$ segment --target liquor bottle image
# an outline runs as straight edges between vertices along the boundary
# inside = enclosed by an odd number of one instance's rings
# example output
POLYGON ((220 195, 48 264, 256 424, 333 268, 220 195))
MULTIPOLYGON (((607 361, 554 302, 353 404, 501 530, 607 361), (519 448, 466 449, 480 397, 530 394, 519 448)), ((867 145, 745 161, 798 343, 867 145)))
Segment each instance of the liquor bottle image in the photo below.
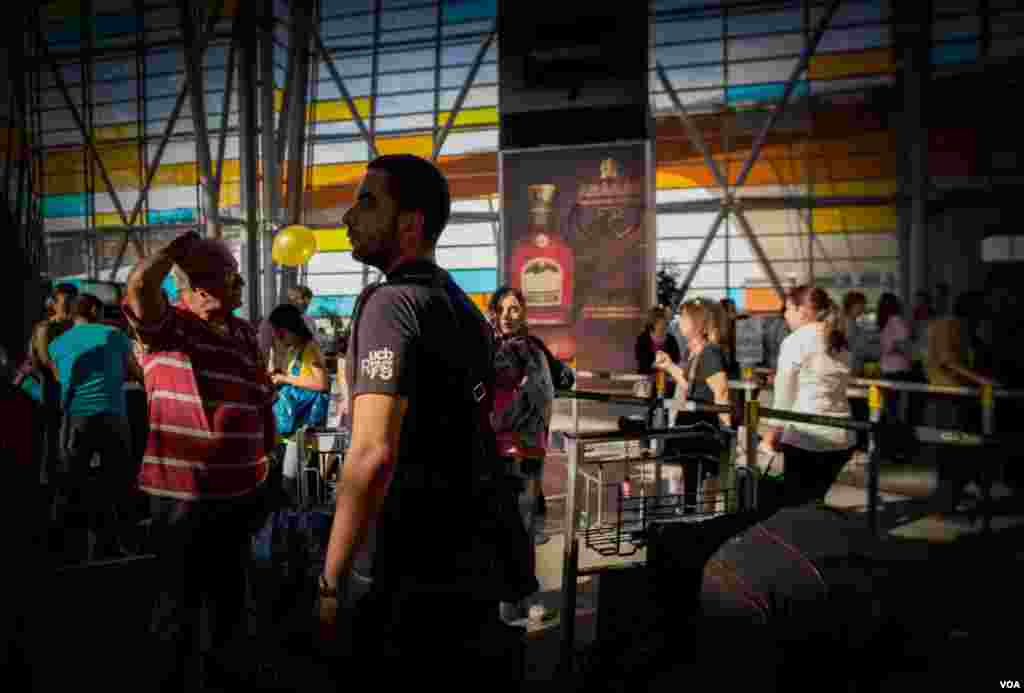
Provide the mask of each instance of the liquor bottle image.
POLYGON ((526 236, 518 244, 512 255, 510 269, 510 283, 523 292, 527 308, 527 320, 530 325, 561 325, 570 324, 572 319, 574 271, 574 254, 559 232, 558 214, 555 202, 558 187, 550 184, 528 185, 529 224, 526 236))

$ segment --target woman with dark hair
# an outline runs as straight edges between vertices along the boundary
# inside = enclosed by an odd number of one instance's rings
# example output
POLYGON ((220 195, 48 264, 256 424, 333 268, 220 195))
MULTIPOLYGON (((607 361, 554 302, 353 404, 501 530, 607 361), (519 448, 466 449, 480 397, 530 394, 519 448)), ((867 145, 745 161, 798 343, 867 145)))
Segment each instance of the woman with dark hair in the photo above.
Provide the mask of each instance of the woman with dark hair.
POLYGON ((727 365, 727 373, 730 378, 739 378, 739 367, 736 350, 736 325, 738 314, 735 302, 729 298, 724 298, 719 301, 718 309, 720 321, 719 342, 726 357, 727 365))
POLYGON ((912 379, 912 358, 913 354, 912 335, 910 327, 902 316, 903 306, 898 297, 891 293, 884 293, 880 296, 877 312, 877 324, 881 345, 880 369, 883 379, 890 380, 907 381, 912 379))
MULTIPOLYGON (((869 355, 869 336, 859 322, 865 311, 867 300, 863 293, 856 291, 849 291, 844 297, 842 306, 845 329, 850 355, 850 368, 852 377, 861 377, 864 370, 865 363, 869 355)), ((862 397, 848 399, 853 417, 858 420, 867 421, 869 417, 869 410, 867 401, 862 397)), ((868 437, 865 432, 857 432, 857 449, 867 450, 868 437)))
MULTIPOLYGON (((324 357, 317 342, 303 319, 303 312, 292 304, 282 304, 275 308, 268 317, 274 339, 286 348, 286 370, 277 369, 272 372, 271 379, 276 386, 288 385, 315 392, 328 393, 330 388, 324 357)), ((284 448, 282 470, 284 486, 294 498, 299 470, 299 456, 296 442, 284 436, 284 448)), ((304 422, 297 422, 296 428, 304 422)))
MULTIPOLYGON (((655 373, 654 365, 656 353, 660 351, 667 353, 672 362, 678 365, 681 360, 681 353, 678 343, 674 337, 668 333, 668 316, 665 308, 661 306, 655 306, 649 312, 648 319, 643 332, 638 336, 635 346, 635 355, 637 363, 637 372, 641 375, 649 375, 655 373)), ((675 386, 674 381, 666 383, 665 398, 674 398, 675 386)))
MULTIPOLYGON (((842 329, 840 309, 821 288, 802 286, 791 291, 786 300, 786 319, 793 332, 783 341, 775 378, 773 409, 847 419, 850 415, 847 391, 850 375, 848 344, 842 329)), ((788 506, 823 500, 839 473, 851 458, 855 442, 854 433, 842 428, 791 422, 783 428, 772 428, 764 435, 768 446, 783 452, 785 469, 779 505, 788 506)))
POLYGON ((295 305, 283 304, 273 310, 268 318, 275 338, 288 349, 286 361, 289 365, 287 371, 280 370, 273 373, 272 378, 275 385, 287 384, 315 391, 327 391, 329 386, 324 357, 312 333, 303 319, 302 313, 295 305))
MULTIPOLYGON (((555 389, 543 342, 528 333, 525 296, 517 289, 504 285, 494 293, 489 304, 489 316, 495 329, 495 382, 494 405, 491 420, 497 439, 498 450, 508 481, 517 490, 521 515, 527 531, 541 544, 548 538, 533 525, 542 508, 542 481, 555 389)), ((503 617, 508 621, 518 621, 526 616, 528 606, 524 600, 518 604, 502 604, 503 617)))

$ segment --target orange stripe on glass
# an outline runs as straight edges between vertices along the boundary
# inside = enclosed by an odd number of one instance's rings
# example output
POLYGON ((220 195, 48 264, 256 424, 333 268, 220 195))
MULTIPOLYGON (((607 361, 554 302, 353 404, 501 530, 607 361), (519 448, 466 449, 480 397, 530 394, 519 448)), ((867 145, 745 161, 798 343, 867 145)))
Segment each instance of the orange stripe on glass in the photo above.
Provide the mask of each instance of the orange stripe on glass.
POLYGON ((895 73, 895 63, 894 50, 890 48, 883 48, 856 52, 823 54, 815 55, 811 57, 808 67, 809 78, 813 80, 825 80, 845 78, 856 76, 895 73))

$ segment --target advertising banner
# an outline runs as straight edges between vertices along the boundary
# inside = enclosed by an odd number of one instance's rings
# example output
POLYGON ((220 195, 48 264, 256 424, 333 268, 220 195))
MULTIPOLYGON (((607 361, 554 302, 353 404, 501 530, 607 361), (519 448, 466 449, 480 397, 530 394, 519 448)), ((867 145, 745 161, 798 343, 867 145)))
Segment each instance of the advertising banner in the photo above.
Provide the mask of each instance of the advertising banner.
POLYGON ((653 226, 649 222, 648 208, 647 143, 635 143, 501 152, 504 282, 522 291, 527 304, 527 319, 532 332, 543 339, 559 359, 576 360, 579 370, 635 371, 634 343, 642 329, 653 291, 653 226))

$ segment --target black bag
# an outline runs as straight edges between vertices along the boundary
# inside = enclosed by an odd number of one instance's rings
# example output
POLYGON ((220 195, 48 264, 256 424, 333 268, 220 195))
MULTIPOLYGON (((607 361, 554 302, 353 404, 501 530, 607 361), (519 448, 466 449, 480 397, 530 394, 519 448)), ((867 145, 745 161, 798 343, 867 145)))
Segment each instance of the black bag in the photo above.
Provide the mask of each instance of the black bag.
MULTIPOLYGON (((473 530, 468 544, 459 553, 457 574, 468 578, 466 589, 482 599, 516 602, 538 591, 539 584, 531 569, 534 543, 520 517, 516 492, 505 480, 504 467, 498 454, 497 441, 490 420, 493 403, 495 377, 493 344, 484 358, 469 362, 452 387, 463 392, 464 408, 453 412, 439 412, 439 416, 448 417, 455 422, 465 422, 463 435, 468 436, 472 479, 472 498, 468 499, 465 521, 473 530)), ((473 305, 465 295, 452 295, 446 280, 447 273, 432 267, 430 271, 400 272, 386 281, 391 284, 412 283, 442 290, 456 325, 461 322, 454 303, 458 300, 473 305)), ((358 322, 361 310, 375 289, 384 284, 370 286, 361 296, 354 312, 351 335, 350 356, 357 357, 358 322)))
POLYGON ((575 383, 575 376, 573 370, 563 362, 554 356, 547 347, 543 340, 533 335, 529 335, 530 341, 540 348, 544 353, 547 360, 554 385, 556 390, 571 390, 575 383))

